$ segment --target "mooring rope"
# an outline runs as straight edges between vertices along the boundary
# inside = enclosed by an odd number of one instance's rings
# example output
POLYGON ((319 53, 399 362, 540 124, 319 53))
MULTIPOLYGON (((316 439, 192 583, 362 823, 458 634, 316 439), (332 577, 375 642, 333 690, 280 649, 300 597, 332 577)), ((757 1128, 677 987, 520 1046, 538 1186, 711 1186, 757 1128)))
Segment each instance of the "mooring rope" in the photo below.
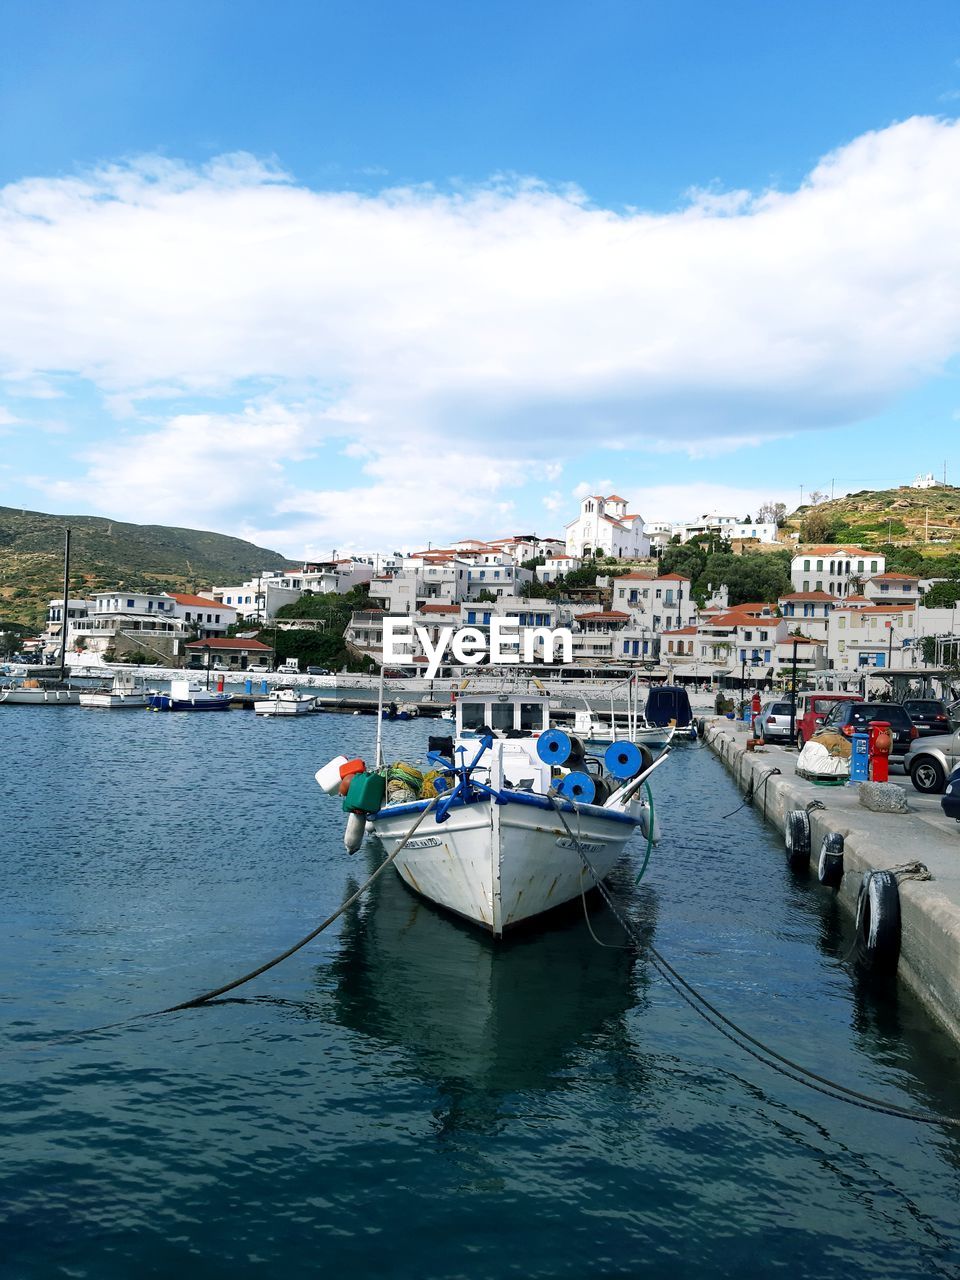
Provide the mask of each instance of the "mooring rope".
POLYGON ((132 1022, 161 1016, 201 1006, 245 984, 281 963, 316 938, 350 908, 372 885, 387 867, 391 865, 412 837, 426 816, 437 804, 439 797, 434 797, 420 813, 394 851, 383 860, 365 882, 330 915, 300 940, 278 955, 239 978, 188 1000, 160 1009, 133 1014, 115 1022, 69 1032, 53 1040, 26 1047, 31 1050, 37 1050, 126 1025, 132 1022))
POLYGON ((719 1010, 681 975, 650 942, 644 944, 631 923, 622 913, 605 884, 592 865, 580 841, 573 833, 551 791, 549 796, 556 812, 608 907, 636 949, 650 956, 656 970, 679 996, 704 1020, 732 1043, 764 1065, 791 1080, 836 1101, 843 1102, 868 1110, 921 1123, 960 1127, 960 1118, 907 1108, 881 1100, 832 1080, 786 1057, 752 1035, 719 1010))

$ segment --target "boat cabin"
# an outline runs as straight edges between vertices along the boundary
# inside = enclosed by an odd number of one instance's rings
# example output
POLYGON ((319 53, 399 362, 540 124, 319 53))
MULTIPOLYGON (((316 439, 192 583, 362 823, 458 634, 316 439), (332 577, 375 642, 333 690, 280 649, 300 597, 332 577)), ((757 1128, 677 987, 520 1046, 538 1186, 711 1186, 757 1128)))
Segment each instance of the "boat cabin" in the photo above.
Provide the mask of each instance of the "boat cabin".
POLYGON ((483 729, 492 730, 494 737, 530 737, 549 729, 549 700, 547 696, 527 692, 511 694, 489 691, 461 696, 456 703, 456 737, 478 737, 483 729))

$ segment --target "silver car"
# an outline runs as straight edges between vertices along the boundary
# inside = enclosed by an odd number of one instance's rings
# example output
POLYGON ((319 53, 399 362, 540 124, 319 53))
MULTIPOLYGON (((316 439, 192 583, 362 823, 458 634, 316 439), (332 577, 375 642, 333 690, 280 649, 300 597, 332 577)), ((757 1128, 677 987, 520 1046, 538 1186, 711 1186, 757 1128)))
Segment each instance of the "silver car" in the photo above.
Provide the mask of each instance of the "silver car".
POLYGON ((911 745, 904 760, 904 768, 909 774, 915 788, 925 794, 941 794, 944 790, 947 778, 960 762, 960 729, 952 733, 917 738, 911 745))
MULTIPOLYGON (((789 700, 773 700, 764 704, 760 712, 755 719, 757 731, 764 741, 768 742, 781 741, 788 741, 791 735, 791 704, 789 700)), ((794 717, 794 726, 797 718, 794 717)))

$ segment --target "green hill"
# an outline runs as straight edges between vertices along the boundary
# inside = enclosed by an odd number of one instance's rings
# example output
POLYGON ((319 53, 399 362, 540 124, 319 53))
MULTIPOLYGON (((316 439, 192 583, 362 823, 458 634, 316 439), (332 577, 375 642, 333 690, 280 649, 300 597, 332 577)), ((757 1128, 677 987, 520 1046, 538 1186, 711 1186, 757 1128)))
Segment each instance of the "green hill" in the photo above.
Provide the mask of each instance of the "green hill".
POLYGON ((876 547, 882 544, 923 547, 924 554, 935 555, 956 549, 960 542, 960 487, 938 485, 927 490, 905 486, 883 491, 864 490, 838 498, 800 507, 786 519, 786 528, 799 533, 803 542, 854 543, 876 547))
POLYGON ((206 531, 156 525, 138 525, 89 516, 57 516, 0 506, 0 620, 38 625, 44 619, 48 600, 61 595, 64 529, 71 528, 71 592, 79 596, 120 586, 134 590, 195 590, 219 583, 239 582, 264 569, 281 569, 289 563, 282 554, 233 537, 206 531))

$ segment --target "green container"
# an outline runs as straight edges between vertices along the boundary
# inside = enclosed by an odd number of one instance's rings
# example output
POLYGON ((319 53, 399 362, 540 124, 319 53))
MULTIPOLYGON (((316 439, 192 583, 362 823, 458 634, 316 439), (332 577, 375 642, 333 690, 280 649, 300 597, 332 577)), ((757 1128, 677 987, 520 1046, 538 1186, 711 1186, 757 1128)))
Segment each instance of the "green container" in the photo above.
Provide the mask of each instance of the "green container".
POLYGON ((375 813, 381 808, 385 797, 386 779, 379 773, 362 773, 354 776, 343 802, 343 809, 347 812, 357 810, 368 813, 375 813))

